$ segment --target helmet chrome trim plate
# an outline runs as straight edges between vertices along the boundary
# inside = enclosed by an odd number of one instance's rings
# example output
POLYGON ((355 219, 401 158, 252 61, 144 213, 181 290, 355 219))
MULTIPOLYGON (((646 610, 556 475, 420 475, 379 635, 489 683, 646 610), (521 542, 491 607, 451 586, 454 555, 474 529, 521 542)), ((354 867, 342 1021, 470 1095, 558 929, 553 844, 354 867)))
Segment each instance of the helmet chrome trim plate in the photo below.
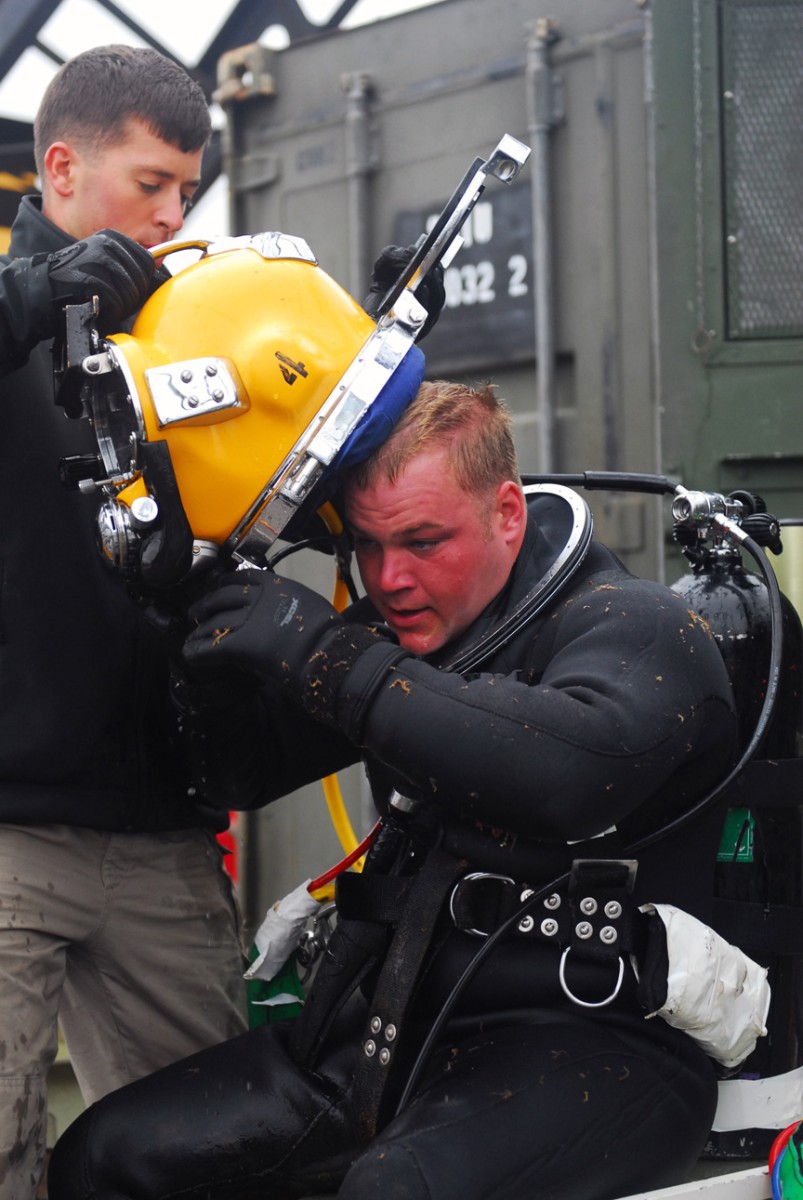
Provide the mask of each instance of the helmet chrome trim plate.
POLYGON ((137 470, 137 447, 140 442, 147 440, 145 422, 136 387, 126 360, 112 343, 106 343, 102 353, 91 356, 83 361, 82 370, 92 379, 117 371, 124 381, 124 389, 110 388, 99 391, 88 390, 86 403, 94 426, 100 456, 110 484, 119 485, 129 482, 134 478, 137 470))
POLYGON ((331 464, 364 414, 377 398, 415 342, 416 335, 426 319, 426 311, 409 290, 399 296, 390 319, 370 336, 362 350, 349 366, 317 414, 309 424, 228 541, 227 548, 244 560, 259 563, 322 476, 324 469, 331 464))
POLYGON ((200 357, 146 369, 144 373, 160 428, 192 418, 207 417, 215 421, 235 414, 225 414, 225 410, 248 408, 248 402, 241 398, 243 388, 234 364, 230 360, 217 357, 200 357))
POLYGON ((253 249, 265 259, 288 258, 308 262, 318 266, 318 260, 306 240, 298 236, 275 231, 267 231, 252 235, 222 237, 212 241, 200 239, 175 240, 159 244, 151 248, 152 255, 158 259, 172 253, 196 249, 201 251, 203 256, 226 252, 236 249, 253 249))
POLYGON ((414 292, 435 264, 447 266, 463 242, 460 231, 484 190, 489 175, 509 185, 529 158, 532 149, 508 134, 504 134, 487 160, 476 159, 427 235, 419 239, 415 253, 398 279, 386 294, 376 311, 378 320, 392 310, 400 293, 407 287, 414 292))

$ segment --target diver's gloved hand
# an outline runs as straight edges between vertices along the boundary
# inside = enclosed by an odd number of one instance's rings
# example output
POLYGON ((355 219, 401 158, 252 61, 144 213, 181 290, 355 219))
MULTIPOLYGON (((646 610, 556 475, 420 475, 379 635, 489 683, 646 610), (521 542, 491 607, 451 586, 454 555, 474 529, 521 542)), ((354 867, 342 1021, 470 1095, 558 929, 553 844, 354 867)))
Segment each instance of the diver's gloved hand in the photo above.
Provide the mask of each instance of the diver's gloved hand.
POLYGON ((184 643, 183 658, 196 680, 207 671, 233 667, 252 672, 263 680, 278 682, 310 715, 349 734, 357 728, 352 709, 359 708, 362 718, 374 687, 396 661, 406 653, 369 626, 347 623, 329 602, 305 585, 264 570, 245 570, 223 576, 220 587, 194 604, 187 615, 196 626, 184 643), (353 692, 349 686, 355 673, 359 676, 353 692))
POLYGON ((343 624, 343 619, 328 601, 306 586, 268 571, 252 569, 234 572, 223 576, 219 587, 192 606, 188 614, 195 627, 184 644, 184 660, 195 673, 205 668, 235 667, 298 690, 312 657, 343 624))
POLYGON ((50 288, 53 299, 60 304, 85 302, 94 295, 98 295, 100 315, 104 328, 116 330, 122 321, 140 308, 151 292, 156 266, 154 257, 135 241, 116 231, 107 228, 48 256, 47 261, 50 288))
MULTIPOLYGON (((371 316, 375 317, 381 301, 397 280, 415 253, 415 246, 401 247, 392 245, 384 248, 374 264, 371 279, 371 286, 362 308, 371 316)), ((420 282, 415 292, 416 298, 427 311, 427 318, 416 340, 420 342, 431 330, 437 321, 445 301, 444 270, 438 262, 420 282)))

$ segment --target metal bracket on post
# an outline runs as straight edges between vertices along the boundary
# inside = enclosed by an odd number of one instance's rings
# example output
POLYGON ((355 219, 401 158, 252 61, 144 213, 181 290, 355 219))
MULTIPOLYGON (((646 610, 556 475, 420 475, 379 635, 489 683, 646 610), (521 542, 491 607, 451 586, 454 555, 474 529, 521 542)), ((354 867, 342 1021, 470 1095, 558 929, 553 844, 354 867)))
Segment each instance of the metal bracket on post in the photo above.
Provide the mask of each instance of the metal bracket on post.
POLYGON ((222 54, 218 62, 217 73, 217 87, 211 99, 222 105, 235 101, 239 102, 255 96, 271 96, 275 94, 275 82, 270 70, 274 53, 261 43, 255 42, 228 51, 222 54))

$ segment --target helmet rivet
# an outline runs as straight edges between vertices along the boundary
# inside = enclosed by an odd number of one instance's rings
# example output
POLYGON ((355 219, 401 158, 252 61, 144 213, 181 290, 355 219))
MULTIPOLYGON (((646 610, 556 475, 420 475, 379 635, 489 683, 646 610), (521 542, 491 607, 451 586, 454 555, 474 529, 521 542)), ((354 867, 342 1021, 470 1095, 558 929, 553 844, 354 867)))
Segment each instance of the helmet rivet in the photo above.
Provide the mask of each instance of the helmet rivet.
POLYGON ((383 1048, 380 1052, 379 1056, 379 1060, 382 1065, 386 1065, 389 1063, 391 1055, 389 1050, 387 1048, 383 1048))
POLYGON ((579 906, 582 913, 586 915, 592 915, 597 912, 598 906, 597 901, 592 897, 587 897, 582 899, 579 906))
POLYGON ((370 1026, 371 1031, 375 1034, 379 1033, 382 1027, 381 1019, 377 1015, 371 1019, 370 1026))
POLYGON ((586 940, 592 936, 593 930, 592 925, 588 922, 579 922, 575 929, 575 932, 578 938, 586 940))
POLYGON ((366 1056, 370 1058, 376 1053, 376 1044, 371 1038, 364 1043, 364 1051, 366 1056))
POLYGON ((618 936, 616 929, 612 926, 605 926, 600 931, 599 936, 603 943, 608 944, 612 944, 617 940, 618 936))
POLYGON ((561 903, 561 898, 559 894, 553 893, 544 900, 544 907, 550 910, 554 910, 560 907, 561 903))
POLYGON ((527 915, 519 921, 518 926, 519 931, 523 933, 528 933, 533 929, 535 922, 533 916, 527 915))
POLYGON ((151 496, 141 496, 134 499, 131 505, 131 514, 134 520, 139 524, 147 525, 153 522, 159 516, 159 510, 157 502, 151 496))
POLYGON ((605 904, 604 911, 606 916, 610 919, 616 919, 622 915, 622 905, 617 901, 610 901, 605 904))
POLYGON ((191 370, 186 368, 181 371, 180 376, 181 381, 185 383, 191 382, 193 378, 193 374, 191 370))
POLYGON ((388 1025, 385 1031, 385 1037, 388 1042, 392 1042, 396 1038, 397 1034, 397 1030, 395 1024, 388 1024, 388 1025))
POLYGON ((544 936, 551 937, 555 936, 558 931, 558 922, 553 918, 545 918, 541 924, 541 931, 544 936))

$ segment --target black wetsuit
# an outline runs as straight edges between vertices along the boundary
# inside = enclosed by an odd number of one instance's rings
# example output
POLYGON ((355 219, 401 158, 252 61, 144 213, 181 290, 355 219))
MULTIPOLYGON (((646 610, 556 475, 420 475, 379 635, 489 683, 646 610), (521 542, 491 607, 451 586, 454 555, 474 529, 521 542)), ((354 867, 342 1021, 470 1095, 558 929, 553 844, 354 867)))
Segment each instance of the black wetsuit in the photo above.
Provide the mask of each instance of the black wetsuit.
MULTIPOLYGON (((228 737, 229 786, 242 808, 249 788, 267 799, 363 757, 385 825, 361 877, 350 877, 339 896, 341 916, 300 1020, 261 1028, 106 1097, 75 1123, 56 1148, 51 1171, 50 1199, 133 1197, 274 1198, 340 1190, 341 1197, 600 1200, 675 1182, 693 1164, 707 1137, 716 1104, 715 1067, 686 1035, 644 1015, 627 953, 585 954, 565 938, 541 934, 543 920, 570 909, 565 876, 576 858, 614 858, 693 807, 725 775, 735 756, 735 723, 726 671, 707 629, 668 588, 633 578, 607 550, 593 543, 571 579, 545 609, 470 671, 451 670, 448 665, 538 588, 566 537, 560 500, 534 499, 527 537, 507 588, 464 635, 429 661, 401 655, 395 643, 355 639, 336 698, 321 694, 320 723, 266 688, 260 740, 242 716, 229 724, 221 711, 208 726, 212 738, 228 737), (562 883, 539 897, 530 921, 501 939, 460 995, 403 1112, 394 1110, 426 1033, 461 973, 485 941, 469 930, 493 931, 529 889, 538 891, 557 877, 562 883), (419 804, 415 812, 395 816, 387 801, 393 788, 419 804), (623 984, 611 1004, 589 1008, 613 992, 621 956, 623 984), (460 883, 476 871, 508 878, 460 883), (565 990, 559 979, 560 960, 569 944, 565 990)), ((633 904, 668 901, 706 921, 722 814, 711 811, 640 852, 633 904)))

